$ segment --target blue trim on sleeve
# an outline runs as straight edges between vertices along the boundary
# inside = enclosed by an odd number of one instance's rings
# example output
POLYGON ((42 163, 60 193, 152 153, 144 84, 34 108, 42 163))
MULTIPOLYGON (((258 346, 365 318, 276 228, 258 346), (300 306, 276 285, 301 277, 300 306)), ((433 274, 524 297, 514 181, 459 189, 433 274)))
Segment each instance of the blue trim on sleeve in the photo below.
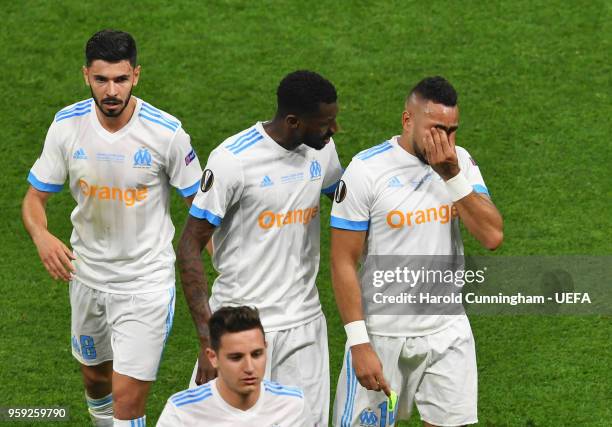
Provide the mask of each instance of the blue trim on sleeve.
POLYGON ((375 146, 361 152, 356 155, 355 157, 361 160, 365 160, 375 156, 378 154, 393 148, 390 141, 386 141, 381 144, 375 146))
POLYGON ((192 204, 192 205, 189 211, 189 214, 197 218, 201 219, 205 219, 214 226, 217 227, 221 224, 222 218, 214 214, 207 210, 199 208, 192 204))
POLYGON ((169 119, 165 117, 161 114, 161 110, 158 109, 148 104, 143 102, 141 109, 141 112, 144 112, 149 115, 157 118, 164 122, 176 130, 180 125, 180 123, 169 119))
POLYGON ((31 172, 30 172, 27 179, 30 184, 39 191, 56 193, 61 191, 63 187, 63 184, 53 184, 45 183, 37 179, 35 175, 31 172))
POLYGON ((176 189, 179 194, 183 197, 189 197, 197 193, 200 183, 199 179, 192 185, 186 188, 182 189, 178 188, 176 189))
POLYGON ((212 393, 211 390, 211 386, 209 383, 202 385, 179 392, 170 397, 168 400, 177 406, 183 401, 190 400, 201 396, 204 394, 212 393))
POLYGON ((147 113, 151 114, 147 111, 142 111, 142 109, 138 116, 147 120, 158 124, 174 132, 177 128, 163 121, 155 119, 145 114, 146 113, 147 113))
POLYGON ((71 114, 67 115, 63 115, 55 119, 55 122, 58 122, 69 118, 81 116, 89 114, 91 112, 91 108, 89 108, 84 111, 80 112, 75 112, 71 114))
POLYGON ((179 403, 175 403, 176 408, 190 404, 199 402, 205 400, 213 395, 212 391, 208 391, 207 393, 204 393, 199 396, 189 400, 184 400, 179 403))
POLYGON ((90 112, 91 106, 87 104, 81 106, 77 106, 68 110, 58 112, 55 117, 55 119, 58 119, 64 116, 69 116, 74 113, 90 112))
POLYGON ((339 179, 338 181, 333 184, 332 185, 322 189, 321 192, 325 194, 329 194, 334 193, 340 181, 339 179))
POLYGON ((490 194, 487 188, 484 186, 480 184, 472 185, 474 192, 479 193, 485 194, 490 197, 490 194))
POLYGON ((369 228, 369 221, 353 221, 331 216, 330 225, 334 228, 344 229, 348 230, 357 231, 367 231, 369 228))

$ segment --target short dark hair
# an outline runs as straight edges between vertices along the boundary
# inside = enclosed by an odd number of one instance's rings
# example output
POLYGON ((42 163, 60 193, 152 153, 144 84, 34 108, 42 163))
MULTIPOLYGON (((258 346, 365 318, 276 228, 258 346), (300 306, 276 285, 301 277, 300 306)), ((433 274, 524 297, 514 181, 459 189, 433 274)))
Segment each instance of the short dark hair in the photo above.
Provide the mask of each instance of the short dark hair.
POLYGON ((96 33, 87 41, 85 49, 86 65, 89 67, 94 60, 102 60, 113 63, 127 59, 134 68, 137 61, 137 51, 135 39, 129 33, 115 30, 105 29, 96 33))
POLYGON ((435 76, 433 77, 427 77, 422 80, 412 89, 408 95, 408 98, 414 94, 418 96, 422 99, 431 101, 435 103, 442 104, 449 107, 453 107, 457 105, 457 100, 458 96, 456 91, 452 85, 444 78, 440 76, 435 76))
POLYGON ((320 75, 314 72, 305 70, 299 70, 289 74, 283 78, 278 87, 277 92, 277 115, 283 117, 289 114, 297 114, 297 115, 318 113, 319 109, 319 103, 325 103, 330 104, 336 102, 337 98, 336 89, 332 83, 320 75))
POLYGON ((221 337, 227 333, 234 333, 241 332, 253 329, 259 329, 265 337, 263 326, 262 326, 258 311, 255 307, 242 306, 236 307, 222 307, 216 311, 210 318, 208 323, 210 335, 210 343, 213 350, 218 352, 220 345, 221 337))

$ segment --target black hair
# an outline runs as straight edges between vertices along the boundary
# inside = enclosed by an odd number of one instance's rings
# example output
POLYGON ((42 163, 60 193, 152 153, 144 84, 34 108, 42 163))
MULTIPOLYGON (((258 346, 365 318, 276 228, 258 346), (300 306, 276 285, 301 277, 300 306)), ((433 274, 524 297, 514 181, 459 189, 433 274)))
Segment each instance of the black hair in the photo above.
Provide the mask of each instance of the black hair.
POLYGON ((89 67, 94 60, 102 60, 113 63, 127 59, 134 68, 137 62, 137 51, 135 39, 129 33, 115 30, 105 29, 96 33, 87 41, 85 49, 86 65, 89 67))
POLYGON ((336 102, 337 98, 336 89, 332 83, 320 75, 312 71, 300 70, 291 73, 284 77, 280 83, 277 90, 277 116, 284 117, 289 114, 303 115, 304 114, 313 114, 318 112, 320 103, 330 104, 336 102))
POLYGON ((414 94, 415 94, 422 99, 431 101, 435 103, 442 104, 449 107, 453 107, 457 105, 457 100, 458 96, 456 91, 452 85, 444 78, 440 76, 435 76, 433 77, 427 77, 422 80, 412 89, 408 95, 408 98, 414 94))
POLYGON ((264 334, 263 327, 261 323, 258 310, 254 307, 242 306, 236 307, 222 307, 216 311, 210 318, 208 323, 210 335, 210 341, 212 349, 217 352, 219 350, 221 338, 225 333, 235 333, 255 329, 259 329, 264 334))

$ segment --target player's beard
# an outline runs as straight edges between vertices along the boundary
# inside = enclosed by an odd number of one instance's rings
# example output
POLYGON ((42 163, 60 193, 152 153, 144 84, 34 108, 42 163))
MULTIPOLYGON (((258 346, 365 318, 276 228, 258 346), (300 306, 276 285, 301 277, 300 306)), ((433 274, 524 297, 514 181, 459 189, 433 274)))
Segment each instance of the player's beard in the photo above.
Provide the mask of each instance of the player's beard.
POLYGON ((123 112, 128 105, 131 98, 132 90, 130 90, 126 99, 123 103, 122 108, 114 111, 107 111, 102 107, 106 103, 111 103, 114 105, 121 103, 121 99, 111 97, 105 98, 100 102, 94 94, 90 87, 91 93, 95 103, 100 111, 107 117, 119 117, 123 112))
POLYGON ((308 146, 317 150, 322 150, 327 144, 326 139, 333 137, 333 132, 328 132, 322 136, 310 134, 305 134, 303 138, 302 143, 308 146))
POLYGON ((412 145, 415 155, 419 160, 428 165, 430 165, 429 164, 424 154, 421 149, 417 144, 415 139, 413 137, 412 141, 412 145))

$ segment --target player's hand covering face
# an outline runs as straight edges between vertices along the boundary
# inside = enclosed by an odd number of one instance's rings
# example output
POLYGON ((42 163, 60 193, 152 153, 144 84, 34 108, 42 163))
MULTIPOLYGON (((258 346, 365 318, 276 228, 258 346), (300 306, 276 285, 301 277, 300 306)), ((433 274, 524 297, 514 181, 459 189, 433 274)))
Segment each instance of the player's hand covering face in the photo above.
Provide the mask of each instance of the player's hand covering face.
POLYGON ((445 181, 457 175, 460 171, 458 161, 454 140, 454 133, 449 137, 446 131, 439 128, 433 127, 430 131, 425 133, 423 144, 427 162, 445 181))
POLYGON ((412 142, 416 155, 424 162, 430 165, 443 179, 448 180, 459 173, 459 166, 455 146, 455 138, 458 127, 459 112, 457 106, 449 107, 429 101, 418 103, 415 107, 412 142))
POLYGON ((125 60, 115 63, 111 63, 101 60, 94 60, 90 66, 84 69, 86 82, 89 86, 94 100, 97 106, 104 115, 108 117, 118 117, 128 105, 130 100, 133 86, 137 85, 140 70, 140 66, 132 67, 129 61, 125 60))

